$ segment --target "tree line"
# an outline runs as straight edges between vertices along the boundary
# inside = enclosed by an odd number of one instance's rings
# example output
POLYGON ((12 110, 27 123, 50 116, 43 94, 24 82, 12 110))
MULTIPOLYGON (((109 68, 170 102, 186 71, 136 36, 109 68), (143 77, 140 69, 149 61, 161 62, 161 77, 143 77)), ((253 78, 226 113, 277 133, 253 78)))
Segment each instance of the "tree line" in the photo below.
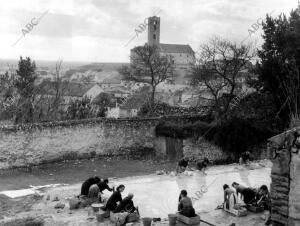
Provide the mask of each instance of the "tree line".
POLYGON ((67 88, 70 83, 61 77, 62 61, 56 63, 53 81, 46 84, 50 84, 45 87, 37 84, 37 79, 36 64, 28 57, 24 58, 20 57, 16 71, 12 68, 7 72, 0 76, 0 120, 10 120, 17 124, 50 121, 54 121, 74 119, 80 119, 96 117, 104 117, 108 107, 113 104, 110 96, 103 92, 92 101, 89 97, 85 97, 78 99, 65 99, 67 88), (48 90, 52 90, 51 94, 49 94, 48 90))

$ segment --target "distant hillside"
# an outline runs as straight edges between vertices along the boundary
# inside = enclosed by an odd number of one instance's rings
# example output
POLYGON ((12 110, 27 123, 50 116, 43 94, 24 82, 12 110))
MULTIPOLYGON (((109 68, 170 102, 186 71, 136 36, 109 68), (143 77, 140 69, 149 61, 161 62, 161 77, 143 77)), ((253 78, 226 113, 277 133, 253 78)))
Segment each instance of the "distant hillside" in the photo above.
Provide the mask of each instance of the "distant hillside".
POLYGON ((90 64, 84 65, 79 67, 79 69, 85 70, 89 70, 96 71, 100 69, 102 69, 102 71, 117 71, 119 67, 120 67, 125 64, 126 65, 130 65, 127 63, 92 63, 90 64))
POLYGON ((104 80, 109 81, 110 79, 113 80, 121 80, 121 77, 118 72, 118 68, 119 68, 123 65, 129 63, 92 63, 90 64, 84 65, 74 68, 67 70, 64 76, 65 79, 69 79, 76 73, 95 72, 95 81, 100 82, 104 80))

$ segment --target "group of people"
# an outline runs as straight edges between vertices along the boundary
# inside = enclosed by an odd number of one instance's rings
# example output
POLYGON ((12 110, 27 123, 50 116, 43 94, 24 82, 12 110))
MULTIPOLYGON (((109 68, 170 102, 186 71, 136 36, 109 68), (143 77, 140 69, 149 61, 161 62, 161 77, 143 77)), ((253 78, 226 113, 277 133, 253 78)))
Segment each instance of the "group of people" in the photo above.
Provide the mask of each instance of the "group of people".
POLYGON ((138 208, 134 206, 133 200, 134 194, 130 193, 124 198, 122 198, 122 194, 126 188, 123 184, 119 185, 116 189, 114 187, 110 188, 108 184, 109 183, 108 179, 101 179, 98 177, 91 177, 84 182, 81 187, 81 192, 80 196, 83 196, 87 198, 92 199, 96 202, 100 202, 104 201, 102 198, 103 191, 106 190, 113 192, 111 196, 108 199, 105 204, 101 209, 105 211, 110 211, 114 216, 118 216, 116 220, 121 224, 126 223, 126 220, 129 215, 136 213, 136 218, 139 218, 139 213, 138 208), (118 213, 123 213, 119 216, 118 213))
MULTIPOLYGON (((236 182, 232 182, 232 187, 235 188, 237 196, 238 197, 247 205, 251 205, 259 207, 264 207, 265 210, 270 210, 270 196, 268 188, 266 185, 262 185, 259 189, 248 187, 243 186, 236 182)), ((225 190, 229 191, 230 189, 228 185, 227 186, 223 185, 228 188, 224 189, 225 194, 225 190)))
MULTIPOLYGON (((115 214, 120 213, 119 218, 122 217, 122 224, 125 223, 128 216, 133 213, 137 213, 139 217, 138 208, 134 206, 133 199, 134 195, 130 193, 124 198, 122 198, 122 194, 125 190, 125 186, 121 184, 116 189, 113 187, 109 187, 108 183, 109 183, 108 179, 101 179, 98 177, 93 177, 88 179, 82 184, 81 191, 81 196, 84 196, 88 198, 96 199, 100 202, 103 201, 102 198, 103 191, 106 190, 113 192, 102 209, 106 211, 110 211, 111 214, 115 214)), ((269 190, 267 186, 263 185, 258 189, 241 185, 234 181, 231 188, 226 184, 223 185, 224 197, 224 201, 220 208, 227 209, 227 210, 234 209, 240 206, 248 207, 251 206, 263 208, 265 210, 271 210, 269 190)), ((196 216, 195 210, 191 198, 187 194, 187 190, 181 190, 178 205, 178 213, 188 217, 192 217, 196 216)), ((178 163, 176 171, 179 173, 183 172, 188 168, 189 162, 189 158, 182 158, 178 163)), ((208 158, 205 158, 196 164, 198 170, 203 170, 208 166, 209 162, 208 158)), ((249 154, 245 153, 242 157, 243 162, 247 163, 249 160, 249 154)), ((269 226, 270 218, 269 218, 265 224, 269 226)))
POLYGON ((80 197, 81 196, 89 198, 98 199, 101 203, 101 196, 103 193, 103 191, 107 189, 109 191, 114 191, 114 188, 110 188, 108 185, 109 182, 108 179, 100 179, 100 178, 96 176, 94 177, 89 178, 82 184, 81 189, 80 197))
MULTIPOLYGON (((227 184, 223 184, 224 196, 223 208, 230 209, 235 208, 235 206, 240 204, 240 200, 244 201, 245 207, 247 207, 252 206, 256 208, 262 208, 263 210, 267 210, 271 211, 271 203, 269 191, 267 186, 263 185, 258 189, 250 187, 243 186, 236 182, 232 182, 232 186, 234 189, 230 188, 227 184)), ((270 225, 270 218, 266 221, 266 225, 270 225)))
MULTIPOLYGON (((187 157, 183 157, 183 158, 179 160, 177 166, 176 171, 177 173, 181 173, 188 169, 189 162, 189 158, 187 157)), ((205 169, 208 166, 209 162, 208 158, 204 158, 202 161, 198 161, 196 164, 196 168, 201 171, 205 169)))

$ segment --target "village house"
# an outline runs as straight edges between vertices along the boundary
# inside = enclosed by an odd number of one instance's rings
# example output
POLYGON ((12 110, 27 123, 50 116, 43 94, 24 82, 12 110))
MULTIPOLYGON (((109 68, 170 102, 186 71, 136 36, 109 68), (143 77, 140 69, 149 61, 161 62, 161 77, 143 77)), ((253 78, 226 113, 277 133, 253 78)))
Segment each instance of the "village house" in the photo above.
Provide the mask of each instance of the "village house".
MULTIPOLYGON (((63 100, 63 105, 68 105, 71 100, 80 100, 84 98, 85 97, 89 98, 92 100, 98 95, 104 91, 98 84, 92 83, 88 83, 66 82, 62 82, 59 84, 60 88, 59 87, 61 96, 62 94, 63 100)), ((50 97, 55 97, 57 88, 55 88, 57 84, 56 82, 46 80, 41 83, 38 87, 38 96, 40 97, 42 96, 52 98, 50 97)))

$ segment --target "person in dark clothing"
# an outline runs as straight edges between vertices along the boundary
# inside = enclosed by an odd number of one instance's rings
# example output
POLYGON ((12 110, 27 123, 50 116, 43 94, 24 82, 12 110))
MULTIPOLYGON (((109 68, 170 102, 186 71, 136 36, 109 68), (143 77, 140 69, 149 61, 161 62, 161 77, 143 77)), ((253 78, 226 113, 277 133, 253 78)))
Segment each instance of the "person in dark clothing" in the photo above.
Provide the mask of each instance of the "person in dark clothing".
POLYGON ((100 178, 95 176, 96 177, 92 177, 88 179, 82 184, 81 189, 81 195, 88 196, 89 190, 92 185, 97 184, 100 182, 100 178))
MULTIPOLYGON (((271 202, 270 194, 267 186, 266 185, 262 185, 259 189, 255 198, 255 200, 257 204, 263 206, 265 210, 269 210, 269 213, 271 213, 271 202)), ((271 214, 270 214, 268 218, 265 223, 265 225, 269 225, 272 224, 271 214)))
POLYGON ((197 162, 197 169, 201 171, 201 170, 206 168, 209 163, 209 162, 208 158, 204 158, 203 161, 197 162))
POLYGON ((121 192, 122 193, 124 191, 125 187, 124 185, 119 185, 116 190, 114 193, 113 191, 113 193, 108 200, 106 204, 105 209, 108 209, 110 211, 115 211, 116 207, 117 209, 118 202, 121 202, 122 200, 121 192))
POLYGON ((196 216, 195 211, 193 207, 191 199, 187 196, 187 192, 186 190, 182 190, 180 194, 180 200, 178 206, 178 213, 187 217, 194 217, 196 216))
POLYGON ((255 198, 254 203, 259 206, 263 206, 265 210, 270 210, 271 208, 271 204, 269 191, 266 185, 262 185, 259 189, 257 193, 256 194, 255 198))
POLYGON ((188 166, 189 162, 189 160, 186 156, 185 158, 183 158, 180 160, 179 160, 176 171, 178 172, 176 173, 180 173, 185 171, 188 166))
POLYGON ((123 199, 117 207, 114 212, 115 213, 122 212, 126 211, 125 212, 133 213, 136 209, 134 206, 134 204, 132 200, 134 196, 132 193, 129 193, 128 196, 123 199))
POLYGON ((242 161, 242 163, 247 164, 249 163, 250 159, 250 153, 251 152, 247 151, 245 152, 241 155, 242 161))
POLYGON ((254 201, 256 194, 256 189, 248 187, 246 187, 235 182, 233 182, 232 187, 234 187, 238 196, 240 193, 241 198, 244 202, 245 204, 249 204, 254 201))
POLYGON ((103 179, 105 180, 101 181, 97 184, 101 193, 104 193, 102 192, 106 189, 109 191, 113 191, 114 189, 115 188, 110 188, 108 185, 109 182, 108 179, 103 179))

